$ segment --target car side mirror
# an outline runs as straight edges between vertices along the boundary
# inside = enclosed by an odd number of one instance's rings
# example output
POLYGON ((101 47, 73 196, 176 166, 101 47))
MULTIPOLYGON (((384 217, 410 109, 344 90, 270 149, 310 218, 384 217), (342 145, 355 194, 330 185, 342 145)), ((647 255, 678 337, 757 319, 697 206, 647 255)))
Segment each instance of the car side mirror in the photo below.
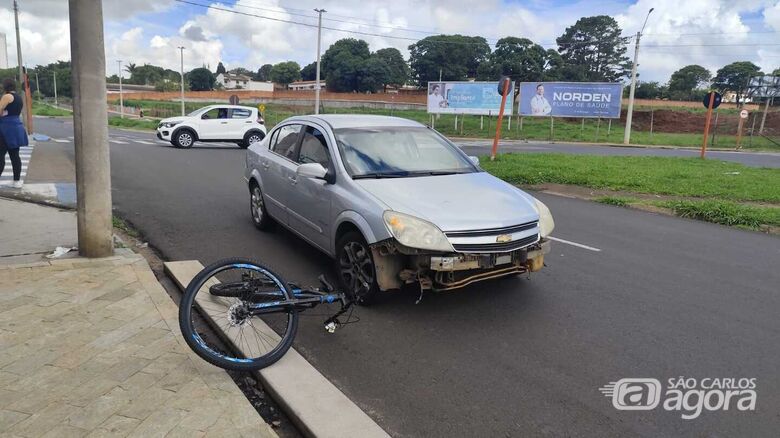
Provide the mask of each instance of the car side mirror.
POLYGON ((468 158, 470 159, 473 164, 479 166, 480 162, 478 157, 476 156, 469 156, 468 158))
POLYGON ((296 173, 298 177, 304 177, 316 179, 325 179, 327 171, 321 164, 317 163, 306 163, 298 166, 296 173))

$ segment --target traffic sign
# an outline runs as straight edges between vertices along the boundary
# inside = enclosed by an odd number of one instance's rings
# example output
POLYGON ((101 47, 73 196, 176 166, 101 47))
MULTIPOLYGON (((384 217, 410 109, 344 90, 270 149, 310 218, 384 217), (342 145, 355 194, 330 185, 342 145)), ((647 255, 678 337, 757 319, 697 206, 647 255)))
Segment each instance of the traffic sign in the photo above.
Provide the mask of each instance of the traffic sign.
POLYGON ((239 97, 238 96, 234 94, 229 97, 229 103, 232 105, 238 105, 239 101, 239 97))
POLYGON ((267 107, 263 104, 259 104, 257 107, 260 113, 264 113, 266 108, 267 107))
POLYGON ((715 91, 711 91, 711 92, 705 95, 703 99, 703 104, 705 108, 709 108, 711 94, 714 94, 713 106, 712 107, 713 109, 718 108, 721 103, 722 99, 722 95, 719 93, 715 91))
POLYGON ((740 113, 740 118, 745 119, 747 119, 749 114, 748 115, 748 111, 743 109, 740 113))
POLYGON ((497 85, 497 91, 499 95, 503 95, 505 86, 507 83, 511 83, 510 81, 511 79, 507 76, 502 76, 499 81, 497 85))

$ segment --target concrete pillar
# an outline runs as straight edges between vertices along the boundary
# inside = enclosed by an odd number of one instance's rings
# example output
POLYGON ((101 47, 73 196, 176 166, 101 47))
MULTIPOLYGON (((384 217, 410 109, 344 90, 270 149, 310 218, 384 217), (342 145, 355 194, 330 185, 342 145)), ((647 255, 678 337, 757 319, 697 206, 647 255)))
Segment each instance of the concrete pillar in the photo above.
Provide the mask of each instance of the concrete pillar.
POLYGON ((88 257, 105 257, 113 254, 112 209, 107 115, 105 57, 103 27, 102 0, 69 0, 72 71, 73 105, 77 206, 79 254, 88 257))

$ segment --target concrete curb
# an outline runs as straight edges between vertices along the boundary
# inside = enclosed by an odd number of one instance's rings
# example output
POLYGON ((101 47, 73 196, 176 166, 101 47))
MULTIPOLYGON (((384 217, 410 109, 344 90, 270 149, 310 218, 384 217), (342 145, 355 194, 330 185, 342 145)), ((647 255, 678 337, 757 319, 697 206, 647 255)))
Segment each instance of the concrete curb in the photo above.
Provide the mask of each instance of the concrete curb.
MULTIPOLYGON (((321 374, 296 351, 292 347, 279 362, 258 372, 259 377, 264 386, 272 395, 303 434, 310 437, 357 438, 389 437, 374 421, 321 374)), ((204 267, 199 261, 164 262, 165 271, 183 291, 191 280, 204 267)))

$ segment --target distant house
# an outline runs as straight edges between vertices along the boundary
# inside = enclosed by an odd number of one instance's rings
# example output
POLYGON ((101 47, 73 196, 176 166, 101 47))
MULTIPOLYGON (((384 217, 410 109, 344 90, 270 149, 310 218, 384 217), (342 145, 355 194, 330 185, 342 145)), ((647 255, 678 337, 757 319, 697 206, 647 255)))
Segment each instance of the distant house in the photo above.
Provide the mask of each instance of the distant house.
MULTIPOLYGON (((292 83, 288 84, 288 89, 295 91, 310 91, 316 89, 316 81, 297 81, 292 83)), ((321 89, 324 90, 325 88, 325 81, 321 81, 321 89)))
POLYGON ((267 91, 271 92, 274 90, 274 86, 272 82, 253 81, 250 77, 244 75, 228 73, 221 73, 216 76, 216 82, 221 85, 226 89, 240 89, 256 91, 267 91))

